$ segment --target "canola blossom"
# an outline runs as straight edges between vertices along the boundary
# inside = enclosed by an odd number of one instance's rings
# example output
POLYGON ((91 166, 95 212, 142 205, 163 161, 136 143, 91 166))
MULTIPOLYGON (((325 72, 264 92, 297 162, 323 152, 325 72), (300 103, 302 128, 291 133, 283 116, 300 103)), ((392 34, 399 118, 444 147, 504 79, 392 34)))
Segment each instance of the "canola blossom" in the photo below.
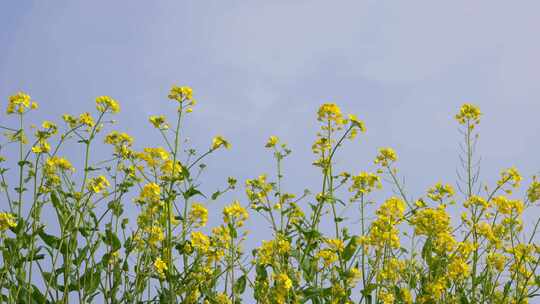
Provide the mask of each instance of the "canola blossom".
POLYGON ((311 146, 313 154, 312 164, 320 176, 321 186, 311 190, 297 189, 288 184, 284 167, 292 150, 282 138, 272 134, 258 144, 269 152, 275 164, 272 172, 256 172, 239 186, 235 177, 229 177, 212 193, 206 193, 207 160, 233 148, 228 139, 220 134, 207 141, 204 147, 192 147, 184 134, 184 120, 196 117, 194 91, 191 87, 174 85, 166 96, 176 108, 175 118, 162 114, 150 115, 148 125, 164 140, 160 145, 150 146, 121 130, 115 130, 111 116, 121 111, 120 102, 108 96, 96 97, 94 111, 61 115, 60 124, 50 119, 30 128, 23 124, 25 115, 31 116, 39 106, 27 93, 19 92, 7 98, 5 114, 10 119, 2 120, 3 139, 0 143, 0 210, 0 300, 7 303, 181 303, 226 304, 249 303, 273 304, 322 303, 402 304, 423 303, 532 303, 540 294, 540 248, 538 234, 540 219, 526 220, 540 208, 540 181, 538 176, 522 176, 516 167, 503 168, 489 183, 481 183, 475 148, 482 112, 473 104, 464 104, 454 117, 463 135, 457 183, 435 179, 422 193, 409 193, 403 182, 405 174, 398 171, 400 158, 408 158, 389 147, 380 147, 366 168, 342 168, 342 151, 350 141, 362 141, 367 125, 354 114, 345 112, 335 103, 323 103, 312 115, 318 128, 311 146), (98 144, 110 150, 110 157, 99 161, 93 152, 98 144), (73 146, 80 147, 81 155, 72 154, 73 146), (253 230, 253 220, 264 224, 253 230))

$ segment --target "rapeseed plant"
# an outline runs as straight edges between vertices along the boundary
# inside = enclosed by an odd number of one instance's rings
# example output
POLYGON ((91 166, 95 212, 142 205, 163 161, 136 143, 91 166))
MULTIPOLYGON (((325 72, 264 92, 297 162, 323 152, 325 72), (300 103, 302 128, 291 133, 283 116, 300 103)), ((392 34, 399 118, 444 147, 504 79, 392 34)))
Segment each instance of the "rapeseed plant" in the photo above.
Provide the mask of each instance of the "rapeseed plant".
POLYGON ((231 148, 231 143, 221 135, 214 136, 206 150, 200 153, 184 145, 183 122, 197 105, 193 90, 186 86, 173 86, 168 95, 177 108, 172 124, 165 115, 151 115, 148 121, 163 140, 162 146, 134 149, 134 139, 125 132, 114 130, 102 135, 112 122, 108 117, 121 111, 119 102, 108 96, 98 96, 95 101, 96 113, 63 114, 64 127, 45 120, 30 136, 24 118, 39 106, 28 94, 20 92, 8 98, 6 114, 18 118, 18 126, 0 126, 5 132, 6 143, 0 145, 0 152, 14 146, 19 158, 9 159, 0 155, 0 187, 5 203, 0 214, 0 299, 8 303, 202 303, 207 304, 266 303, 271 304, 296 303, 525 303, 540 295, 540 247, 536 236, 540 219, 531 227, 524 220, 525 213, 534 211, 540 198, 540 182, 533 176, 523 198, 515 196, 525 180, 514 166, 503 170, 492 188, 480 182, 475 150, 482 113, 473 104, 464 104, 455 116, 464 137, 461 167, 456 184, 437 182, 424 193, 415 197, 408 195, 400 176, 396 151, 389 147, 380 148, 374 159, 375 168, 362 170, 356 175, 338 168, 336 159, 344 145, 366 131, 365 123, 353 114, 344 114, 336 103, 325 103, 315 112, 319 128, 312 146, 314 165, 320 171, 321 185, 315 192, 287 190, 283 165, 292 151, 284 141, 272 134, 264 144, 276 163, 274 174, 260 174, 245 181, 245 199, 233 201, 223 207, 220 224, 209 222, 208 203, 237 188, 237 179, 229 177, 224 188, 206 197, 200 187, 205 158, 218 151, 231 148), (268 223, 271 235, 250 252, 244 249, 246 238, 257 236, 247 231, 248 219, 256 214, 268 223), (93 159, 92 152, 100 137, 111 149, 111 158, 103 161, 93 159), (82 158, 62 155, 63 148, 69 143, 82 145, 82 158), (384 188, 394 192, 383 199, 373 199, 384 188), (138 210, 134 219, 124 211, 127 205, 138 210), (331 230, 325 229, 323 223, 331 223, 331 230))

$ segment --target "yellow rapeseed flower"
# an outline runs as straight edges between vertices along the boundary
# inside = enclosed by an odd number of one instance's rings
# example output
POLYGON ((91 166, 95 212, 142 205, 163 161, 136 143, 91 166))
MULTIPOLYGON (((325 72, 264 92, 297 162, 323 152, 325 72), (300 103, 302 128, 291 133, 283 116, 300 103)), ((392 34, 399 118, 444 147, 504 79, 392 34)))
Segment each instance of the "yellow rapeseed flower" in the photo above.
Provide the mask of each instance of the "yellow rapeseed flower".
POLYGON ((155 202, 160 200, 160 192, 161 194, 160 186, 157 184, 152 182, 145 185, 144 185, 139 197, 141 201, 146 201, 155 202))
POLYGON ((204 227, 206 224, 208 220, 208 211, 205 206, 200 203, 193 203, 189 214, 189 220, 197 227, 204 227))
POLYGON ((428 208, 420 210, 414 215, 411 222, 415 228, 415 233, 418 235, 433 236, 443 232, 447 232, 450 228, 450 216, 444 208, 441 207, 437 208, 428 208))
POLYGON ((358 128, 361 132, 365 132, 366 130, 365 123, 357 118, 355 115, 349 113, 348 118, 352 125, 358 128))
POLYGON ((276 147, 274 146, 278 143, 279 139, 277 136, 270 136, 265 145, 266 148, 271 148, 276 147))
POLYGON ((318 258, 323 260, 323 263, 326 268, 338 260, 338 256, 337 255, 333 250, 327 249, 323 249, 319 251, 317 255, 318 258))
POLYGON ((158 257, 155 261, 154 264, 154 266, 159 275, 159 276, 163 278, 165 276, 165 272, 168 268, 166 264, 162 259, 158 257))
POLYGON ((232 302, 229 298, 225 293, 220 293, 218 294, 217 294, 214 300, 216 303, 217 304, 231 304, 232 302))
POLYGON ((183 179, 183 168, 180 162, 180 161, 173 162, 173 160, 169 159, 170 160, 166 160, 161 166, 160 169, 163 174, 161 175, 160 179, 167 181, 174 180, 179 180, 183 179))
POLYGON ((450 184, 446 184, 444 185, 441 183, 437 183, 437 184, 429 189, 428 188, 428 192, 427 196, 434 201, 437 201, 442 202, 445 198, 449 198, 455 195, 455 191, 453 188, 450 184))
POLYGON ((63 113, 62 118, 70 127, 71 128, 75 128, 79 123, 79 122, 76 117, 73 116, 69 114, 64 114, 63 113))
POLYGON ((469 270, 470 272, 469 266, 466 261, 465 261, 459 257, 453 259, 447 267, 448 274, 448 278, 452 280, 461 280, 465 278, 469 275, 469 270))
POLYGON ((36 102, 32 101, 30 96, 27 94, 23 92, 19 92, 14 95, 10 96, 8 100, 8 106, 6 112, 8 114, 18 113, 19 114, 23 114, 26 110, 31 109, 36 109, 38 108, 38 104, 36 102))
POLYGON ((111 131, 105 138, 104 142, 108 144, 115 145, 119 145, 124 144, 131 145, 133 142, 133 138, 126 133, 121 133, 117 131, 111 131))
POLYGON ((278 236, 276 239, 268 241, 263 240, 261 246, 257 250, 258 263, 262 265, 268 265, 272 264, 274 260, 280 258, 278 257, 282 255, 290 252, 290 245, 289 241, 282 236, 278 236))
POLYGON ((487 256, 487 264, 495 269, 500 272, 504 270, 505 265, 506 261, 506 257, 502 254, 493 252, 489 252, 487 256))
MULTIPOLYGON (((512 167, 505 170, 500 173, 501 178, 497 181, 497 185, 502 188, 505 184, 509 184, 512 188, 518 188, 522 179, 522 178, 518 171, 515 167, 512 167)), ((511 194, 511 190, 507 189, 506 192, 511 194)))
POLYGON ((361 172, 357 175, 352 177, 352 184, 349 188, 349 191, 356 192, 355 199, 363 194, 364 195, 369 193, 375 189, 379 189, 382 187, 381 180, 379 176, 373 173, 367 172, 361 172))
POLYGON ((230 205, 226 206, 223 211, 224 219, 225 223, 232 223, 232 222, 236 223, 239 227, 243 226, 244 221, 249 217, 249 215, 246 209, 241 206, 239 201, 235 201, 230 205))
POLYGON ((153 247, 157 246, 159 242, 162 242, 165 238, 164 232, 163 232, 162 228, 156 225, 153 225, 153 226, 145 228, 145 230, 148 234, 148 244, 153 247))
POLYGON ((191 232, 191 245, 197 250, 202 253, 206 253, 209 250, 210 246, 210 241, 209 237, 202 233, 203 232, 191 232))
MULTIPOLYGON (((65 171, 70 171, 74 173, 75 169, 69 161, 64 158, 54 156, 45 160, 43 168, 44 175, 46 179, 48 187, 58 185, 60 184, 60 177, 58 174, 58 170, 65 171)), ((45 188, 43 188, 44 191, 47 192, 45 188)))
POLYGON ((176 100, 177 102, 182 103, 186 101, 190 102, 193 101, 193 91, 191 87, 185 86, 178 86, 174 85, 171 89, 169 93, 168 98, 172 100, 176 100))
POLYGON ((47 141, 43 140, 39 140, 38 143, 31 148, 32 152, 36 154, 46 153, 50 152, 51 147, 50 146, 47 141))
POLYGON ((120 111, 120 107, 117 101, 112 98, 108 96, 100 96, 96 98, 96 107, 98 111, 104 113, 104 112, 109 111, 112 113, 117 113, 120 111))
POLYGON ((397 159, 397 155, 395 151, 391 148, 379 148, 379 153, 376 158, 374 162, 375 164, 379 164, 384 167, 390 166, 389 165, 389 164, 396 161, 397 159))
POLYGON ((142 160, 145 161, 148 166, 154 168, 159 166, 162 162, 167 160, 169 159, 169 155, 167 151, 163 148, 161 147, 148 147, 143 149, 143 152, 135 154, 137 158, 142 160))
POLYGON ((473 195, 467 199, 468 200, 464 202, 464 207, 468 208, 472 205, 473 206, 480 206, 484 209, 490 208, 489 207, 490 205, 489 204, 485 199, 479 196, 473 195))
POLYGON ((291 280, 288 275, 284 273, 282 273, 274 275, 274 279, 276 283, 277 286, 284 289, 288 291, 288 290, 292 288, 293 284, 291 280))
POLYGON ((496 207, 498 212, 505 215, 513 215, 511 214, 517 215, 521 214, 523 212, 524 206, 523 202, 519 200, 514 200, 506 198, 508 197, 502 196, 498 196, 492 199, 493 203, 496 207))
POLYGON ((50 121, 43 121, 42 126, 43 130, 44 128, 46 133, 53 135, 56 134, 58 130, 58 128, 56 124, 50 121))
POLYGON ((0 215, 0 232, 2 232, 10 228, 16 227, 16 218, 10 213, 1 212, 0 215))
POLYGON ((165 116, 161 115, 159 116, 150 116, 149 119, 150 123, 156 128, 162 130, 170 129, 169 128, 169 126, 166 120, 165 116))
POLYGON ((90 180, 87 186, 87 187, 91 192, 95 193, 99 193, 106 189, 106 188, 110 186, 110 182, 107 180, 105 176, 100 176, 90 179, 90 180))
POLYGON ((212 140, 211 150, 215 150, 223 146, 227 149, 231 149, 231 145, 224 137, 220 136, 215 136, 212 140))
POLYGON ((87 112, 80 114, 79 117, 78 122, 83 125, 85 125, 90 128, 92 128, 95 124, 93 117, 87 112))
POLYGON ((343 240, 339 239, 328 239, 325 241, 329 248, 339 253, 343 252, 344 248, 345 248, 343 240))
POLYGON ((459 113, 455 115, 456 120, 461 124, 466 125, 464 124, 469 124, 469 127, 472 129, 475 125, 479 124, 480 120, 481 113, 479 108, 477 106, 470 104, 463 104, 460 109, 459 113))
POLYGON ((527 197, 529 202, 533 203, 539 200, 540 198, 540 182, 538 181, 536 176, 534 176, 532 181, 528 189, 527 190, 527 197))
POLYGON ((395 302, 395 296, 391 293, 386 290, 386 289, 382 289, 379 291, 378 298, 382 304, 394 304, 395 302))
POLYGON ((346 121, 343 117, 341 110, 335 103, 326 103, 322 105, 321 105, 318 111, 318 120, 322 122, 332 122, 339 127, 343 125, 347 122, 346 121))

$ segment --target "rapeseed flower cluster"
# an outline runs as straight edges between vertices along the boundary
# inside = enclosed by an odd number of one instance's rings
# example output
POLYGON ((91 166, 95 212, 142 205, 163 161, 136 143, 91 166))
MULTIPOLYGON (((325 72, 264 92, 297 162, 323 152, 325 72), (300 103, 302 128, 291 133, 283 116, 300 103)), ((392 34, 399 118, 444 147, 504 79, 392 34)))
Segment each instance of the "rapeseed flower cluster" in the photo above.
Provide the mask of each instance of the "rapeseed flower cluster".
POLYGON ((231 144, 222 136, 216 136, 212 139, 211 150, 215 150, 221 147, 226 147, 224 148, 229 149, 231 148, 231 144))
POLYGON ((511 189, 505 189, 506 193, 511 194, 513 189, 519 188, 522 178, 518 171, 515 167, 511 167, 501 172, 501 174, 500 178, 497 182, 497 186, 502 187, 506 185, 510 185, 511 189))
POLYGON ((116 154, 120 157, 126 159, 133 157, 133 152, 131 148, 133 144, 133 138, 126 133, 123 132, 111 131, 105 138, 104 142, 113 146, 116 154))
POLYGON ((538 181, 536 176, 534 176, 532 182, 527 190, 527 199, 530 201, 528 202, 534 203, 540 200, 540 182, 538 181))
POLYGON ((472 104, 463 104, 458 114, 456 114, 455 119, 461 124, 468 124, 469 128, 473 129, 476 124, 477 126, 480 122, 480 116, 483 114, 479 111, 481 110, 476 106, 472 104))
MULTIPOLYGON (((347 122, 344 118, 340 108, 334 103, 326 103, 321 105, 318 111, 318 120, 323 123, 334 124, 335 128, 340 128, 347 122)), ((326 126, 323 128, 327 128, 326 126)))
POLYGON ((149 119, 150 123, 156 128, 161 130, 165 130, 169 129, 169 124, 168 124, 164 115, 160 115, 158 116, 150 116, 149 119))
POLYGON ((0 233, 3 232, 8 229, 16 227, 17 223, 16 225, 15 217, 12 214, 4 212, 0 212, 0 233))
POLYGON ((117 113, 120 111, 120 107, 117 101, 108 96, 100 96, 96 98, 96 108, 99 112, 104 113, 108 111, 112 113, 117 113))
POLYGON ((379 148, 379 153, 376 158, 374 162, 376 164, 378 164, 383 167, 387 167, 392 163, 396 161, 397 161, 397 155, 395 151, 391 148, 381 148, 380 150, 379 148))
POLYGON ((99 193, 103 192, 106 188, 110 186, 110 182, 108 181, 106 177, 101 175, 101 176, 96 177, 91 179, 88 184, 88 190, 89 190, 94 193, 99 193))
POLYGON ((524 205, 522 201, 518 200, 508 199, 507 197, 503 196, 498 196, 493 198, 493 204, 496 208, 498 212, 504 215, 519 215, 523 212, 524 208, 524 205))
POLYGON ((225 223, 230 223, 235 226, 239 227, 243 226, 244 222, 248 219, 249 215, 247 211, 244 207, 241 206, 239 201, 234 201, 233 203, 227 206, 223 209, 223 214, 225 223))
POLYGON ((191 87, 185 86, 173 86, 170 90, 168 98, 175 101, 179 103, 178 111, 181 112, 184 108, 186 113, 192 112, 193 106, 195 106, 197 102, 193 97, 193 91, 191 87))
POLYGON ((266 144, 265 145, 266 148, 271 148, 275 147, 279 140, 280 139, 276 136, 270 136, 268 139, 266 144))
POLYGON ((6 112, 8 114, 12 114, 16 113, 19 114, 23 114, 29 110, 38 108, 38 104, 34 101, 32 101, 30 96, 23 92, 18 92, 18 93, 9 97, 8 104, 6 112))
POLYGON ((451 185, 447 184, 443 185, 442 183, 437 183, 437 184, 428 190, 428 192, 427 196, 434 201, 442 203, 444 199, 448 199, 453 197, 455 193, 455 191, 451 185))
POLYGON ((361 172, 357 175, 352 177, 352 184, 349 188, 349 192, 354 192, 355 194, 352 199, 354 200, 359 198, 360 196, 365 195, 371 192, 375 189, 381 189, 382 187, 380 176, 376 174, 368 172, 361 172))
POLYGON ((168 268, 166 263, 160 258, 158 257, 154 262, 154 266, 157 272, 160 276, 160 277, 164 277, 165 276, 165 272, 168 268))
POLYGON ((443 206, 436 208, 426 208, 418 211, 412 218, 411 222, 415 229, 415 233, 418 235, 431 236, 436 236, 440 234, 448 231, 451 229, 450 224, 450 217, 445 208, 443 206))
POLYGON ((195 250, 197 250, 202 253, 206 253, 209 249, 210 245, 210 241, 209 237, 204 234, 200 232, 192 232, 191 235, 191 244, 195 250))
POLYGON ((208 211, 205 206, 199 203, 194 203, 191 207, 190 213, 189 214, 189 218, 190 222, 194 224, 194 226, 198 228, 206 226, 206 224, 208 220, 208 211))
POLYGON ((257 249, 257 256, 258 260, 257 263, 261 265, 273 265, 276 260, 279 260, 279 257, 290 253, 291 247, 289 241, 282 236, 278 236, 275 240, 266 241, 262 241, 262 246, 257 249))
POLYGON ((399 248, 400 244, 399 230, 396 226, 402 222, 406 206, 402 199, 395 197, 391 197, 384 202, 376 212, 377 218, 373 221, 369 235, 369 244, 375 247, 380 254, 388 245, 391 248, 399 248))

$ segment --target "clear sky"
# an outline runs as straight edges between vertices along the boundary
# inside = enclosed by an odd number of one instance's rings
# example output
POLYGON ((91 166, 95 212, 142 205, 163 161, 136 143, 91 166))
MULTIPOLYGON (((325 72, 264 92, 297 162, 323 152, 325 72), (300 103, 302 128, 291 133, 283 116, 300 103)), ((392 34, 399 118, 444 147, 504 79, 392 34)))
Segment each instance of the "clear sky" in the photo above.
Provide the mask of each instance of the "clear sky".
MULTIPOLYGON (((322 102, 337 102, 346 113, 354 113, 366 122, 368 132, 346 147, 337 157, 338 165, 355 173, 361 170, 373 170, 372 161, 379 146, 391 146, 398 152, 400 172, 404 177, 411 196, 417 197, 436 182, 455 182, 460 138, 453 116, 464 101, 477 104, 483 112, 478 150, 482 154, 482 179, 493 183, 501 169, 515 165, 528 180, 540 170, 540 42, 538 38, 540 2, 534 1, 211 1, 1 1, 0 6, 0 97, 7 105, 7 97, 19 90, 27 91, 42 106, 34 117, 36 121, 93 110, 95 96, 110 95, 123 105, 117 128, 135 136, 138 147, 160 144, 157 134, 147 122, 147 115, 173 113, 174 105, 166 98, 170 85, 191 85, 199 102, 188 124, 188 132, 195 147, 206 148, 214 134, 222 134, 232 142, 234 149, 213 155, 204 188, 211 191, 224 184, 227 176, 235 176, 241 181, 274 170, 270 155, 263 147, 268 135, 277 135, 289 144, 294 152, 285 166, 287 191, 300 193, 308 186, 315 192, 318 181, 310 148, 316 132, 316 109, 322 102)), ((246 201, 241 189, 229 197, 246 201)), ((264 225, 252 221, 251 226, 257 234, 264 225)), ((10 122, 3 113, 0 122, 10 122)), ((109 151, 105 147, 95 155, 109 151)))

